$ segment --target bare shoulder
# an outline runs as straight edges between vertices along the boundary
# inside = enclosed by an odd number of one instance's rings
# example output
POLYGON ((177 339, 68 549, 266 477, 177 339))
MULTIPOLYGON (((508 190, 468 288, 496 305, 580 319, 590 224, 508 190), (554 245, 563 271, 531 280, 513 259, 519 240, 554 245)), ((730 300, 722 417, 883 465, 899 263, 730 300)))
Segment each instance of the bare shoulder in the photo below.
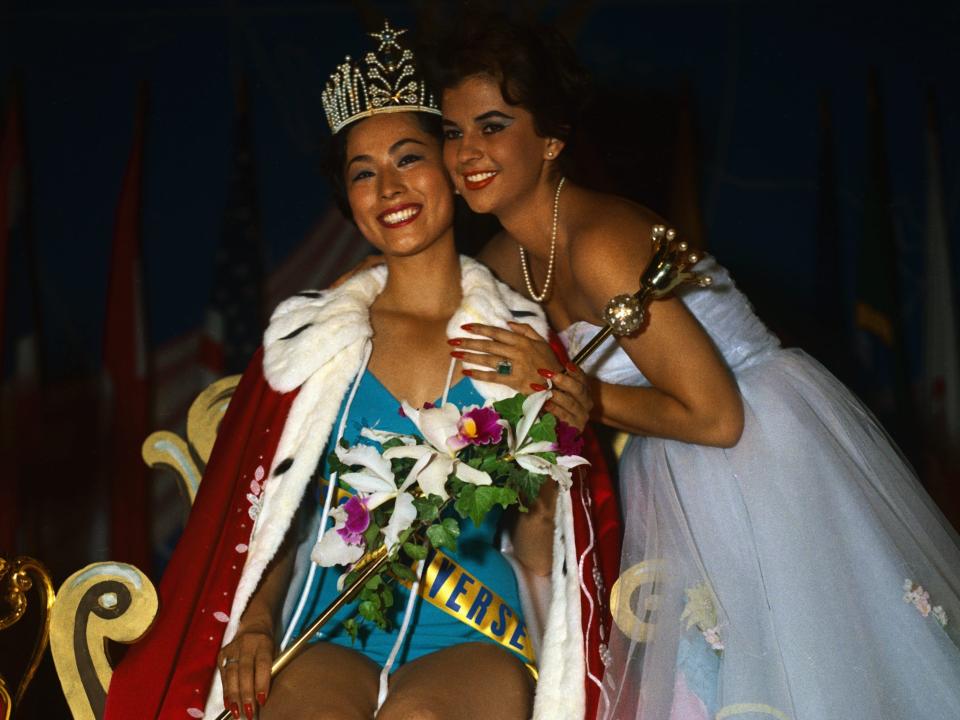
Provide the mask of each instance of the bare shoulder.
POLYGON ((583 191, 576 200, 576 217, 570 228, 569 254, 571 267, 577 284, 586 290, 589 297, 595 294, 588 289, 594 288, 598 298, 607 299, 613 294, 636 291, 638 279, 652 255, 651 234, 653 227, 665 221, 648 208, 622 198, 606 194, 583 191))
POLYGON ((522 280, 519 269, 516 240, 505 230, 501 230, 489 240, 477 254, 476 259, 486 265, 498 279, 515 289, 519 287, 522 280))

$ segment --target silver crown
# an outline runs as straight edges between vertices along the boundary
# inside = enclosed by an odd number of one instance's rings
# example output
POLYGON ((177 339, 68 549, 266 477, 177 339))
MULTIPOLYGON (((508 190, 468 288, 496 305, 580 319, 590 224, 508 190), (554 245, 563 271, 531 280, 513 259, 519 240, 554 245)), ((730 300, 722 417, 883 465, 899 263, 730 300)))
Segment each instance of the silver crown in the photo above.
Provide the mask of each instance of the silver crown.
POLYGON ((322 94, 322 100, 327 120, 334 135, 347 125, 359 119, 382 113, 417 111, 441 115, 436 99, 417 72, 413 52, 399 45, 396 40, 407 30, 390 28, 389 21, 385 21, 383 31, 368 34, 380 42, 376 52, 368 52, 360 64, 347 56, 330 77, 322 94))

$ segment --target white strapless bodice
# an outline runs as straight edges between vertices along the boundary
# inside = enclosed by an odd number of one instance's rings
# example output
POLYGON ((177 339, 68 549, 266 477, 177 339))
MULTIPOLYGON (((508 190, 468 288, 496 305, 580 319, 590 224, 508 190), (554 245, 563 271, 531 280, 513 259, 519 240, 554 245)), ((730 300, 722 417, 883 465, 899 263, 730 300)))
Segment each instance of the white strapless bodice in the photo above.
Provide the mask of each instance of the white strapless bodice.
MULTIPOLYGON (((754 365, 779 347, 779 342, 755 314, 748 300, 736 287, 728 271, 708 255, 694 269, 712 278, 712 285, 707 288, 693 286, 682 289, 677 295, 702 325, 715 344, 730 368, 736 374, 754 365)), ((649 384, 614 337, 609 337, 583 365, 584 371, 606 382, 624 385, 644 385, 649 384)), ((584 321, 577 321, 559 334, 571 357, 601 328, 584 321)))

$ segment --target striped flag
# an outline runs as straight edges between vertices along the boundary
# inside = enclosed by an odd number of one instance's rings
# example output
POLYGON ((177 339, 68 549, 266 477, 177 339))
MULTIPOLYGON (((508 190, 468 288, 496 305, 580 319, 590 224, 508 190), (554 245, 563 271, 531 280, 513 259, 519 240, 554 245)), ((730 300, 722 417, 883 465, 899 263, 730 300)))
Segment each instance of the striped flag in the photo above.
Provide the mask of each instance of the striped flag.
POLYGON ((871 72, 868 90, 867 158, 863 229, 859 252, 856 291, 855 321, 858 329, 857 344, 862 371, 859 376, 863 396, 903 446, 908 443, 905 434, 911 430, 909 420, 911 406, 902 336, 899 273, 900 261, 892 211, 886 157, 886 141, 878 78, 871 72))
POLYGON ((140 447, 149 430, 149 369, 146 343, 141 258, 141 195, 147 100, 146 86, 142 85, 138 94, 133 142, 121 190, 116 217, 107 298, 103 359, 104 376, 103 393, 103 421, 106 432, 108 475, 111 491, 111 559, 132 563, 149 574, 151 566, 149 511, 149 475, 140 455, 140 447))
POLYGON ((36 459, 42 440, 40 431, 41 327, 39 289, 35 254, 29 224, 27 180, 19 88, 14 86, 5 118, 2 122, 0 140, 0 459, 5 474, 3 500, 0 504, 0 555, 12 556, 15 550, 17 526, 23 524, 21 476, 25 475, 25 460, 36 459))
POLYGON ((202 361, 210 372, 210 379, 242 371, 259 344, 263 321, 263 280, 265 260, 261 237, 253 148, 252 128, 246 83, 241 79, 237 88, 234 129, 234 145, 227 200, 220 243, 216 254, 214 284, 206 321, 206 331, 201 345, 202 361))
POLYGON ((940 161, 940 140, 935 100, 931 92, 928 98, 927 147, 927 217, 925 245, 924 325, 922 407, 928 431, 927 436, 941 451, 946 450, 956 458, 960 453, 960 353, 958 349, 957 318, 946 218, 943 200, 940 161))

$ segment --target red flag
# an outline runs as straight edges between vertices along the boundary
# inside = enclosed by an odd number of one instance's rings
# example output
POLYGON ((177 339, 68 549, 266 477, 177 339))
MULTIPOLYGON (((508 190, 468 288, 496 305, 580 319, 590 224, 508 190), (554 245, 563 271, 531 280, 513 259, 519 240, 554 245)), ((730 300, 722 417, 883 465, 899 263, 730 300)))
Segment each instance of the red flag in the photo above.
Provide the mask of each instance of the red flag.
POLYGON ((5 358, 5 330, 7 286, 7 264, 10 230, 20 203, 22 160, 20 121, 18 104, 15 98, 9 107, 3 127, 3 135, 0 141, 0 359, 5 358))
MULTIPOLYGON (((19 114, 15 100, 10 106, 3 127, 3 135, 0 141, 0 383, 4 380, 6 349, 5 345, 8 257, 11 229, 17 211, 22 157, 20 141, 19 114)), ((0 553, 13 554, 14 550, 19 479, 18 464, 15 460, 16 449, 12 429, 15 424, 13 400, 4 393, 0 396, 3 401, 0 405, 0 423, 3 427, 0 442, 4 466, 12 470, 13 477, 6 485, 6 502, 0 503, 0 553)))
POLYGON ((115 225, 107 299, 103 362, 105 379, 104 410, 108 435, 107 471, 111 490, 111 559, 132 563, 148 573, 150 568, 149 497, 148 473, 140 454, 140 447, 149 430, 148 373, 141 271, 140 226, 142 173, 145 117, 147 104, 146 87, 142 86, 139 93, 132 148, 121 190, 115 225))

